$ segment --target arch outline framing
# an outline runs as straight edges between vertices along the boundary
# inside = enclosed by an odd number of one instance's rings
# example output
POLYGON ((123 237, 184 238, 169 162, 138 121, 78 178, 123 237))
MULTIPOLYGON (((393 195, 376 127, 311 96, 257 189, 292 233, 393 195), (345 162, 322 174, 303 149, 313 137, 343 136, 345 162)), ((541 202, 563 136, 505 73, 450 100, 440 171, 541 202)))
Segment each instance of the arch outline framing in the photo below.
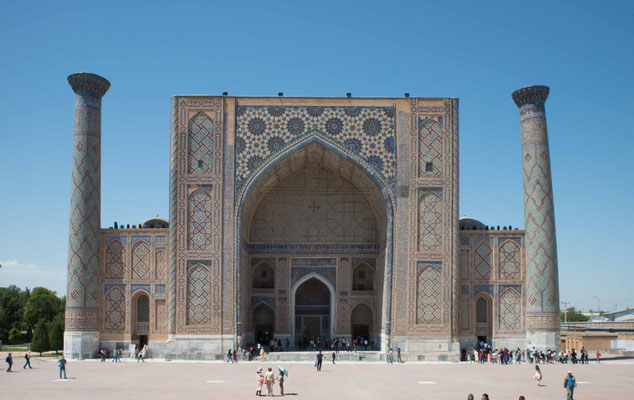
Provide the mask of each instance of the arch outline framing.
MULTIPOLYGON (((317 143, 357 166, 370 178, 380 193, 385 203, 386 219, 387 225, 385 235, 385 268, 384 291, 385 302, 384 323, 381 329, 389 339, 391 333, 392 303, 393 257, 394 218, 396 207, 396 198, 392 189, 383 177, 379 175, 375 169, 359 157, 346 149, 336 142, 326 137, 319 132, 314 132, 294 142, 259 166, 258 170, 246 181, 236 196, 236 202, 234 220, 234 274, 235 279, 234 298, 236 340, 242 336, 241 283, 241 266, 242 262, 240 253, 241 241, 241 228, 244 208, 251 192, 257 182, 265 173, 292 154, 301 149, 313 143, 317 143)), ((294 335, 294 297, 291 295, 291 335, 294 335)), ((334 325, 337 321, 333 319, 330 324, 334 334, 334 325)), ((333 297, 337 293, 333 288, 333 297)), ((331 313, 335 312, 333 307, 331 313)))

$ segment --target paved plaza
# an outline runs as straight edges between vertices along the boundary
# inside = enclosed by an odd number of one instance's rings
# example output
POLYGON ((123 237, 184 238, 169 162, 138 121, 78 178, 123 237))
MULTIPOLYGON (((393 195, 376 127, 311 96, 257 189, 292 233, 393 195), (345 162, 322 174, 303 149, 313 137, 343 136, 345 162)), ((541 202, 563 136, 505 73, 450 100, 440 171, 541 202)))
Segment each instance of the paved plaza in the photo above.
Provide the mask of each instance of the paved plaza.
MULTIPOLYGON (((517 399, 522 394, 528 399, 566 399, 562 385, 565 372, 570 368, 577 378, 578 384, 575 399, 631 399, 634 388, 634 360, 604 362, 600 365, 542 365, 544 387, 537 387, 533 379, 534 366, 527 364, 509 366, 437 363, 411 363, 396 365, 387 365, 383 363, 344 363, 333 365, 325 362, 321 373, 317 373, 312 363, 284 363, 290 374, 285 383, 286 393, 292 399, 343 399, 356 400, 379 399, 464 399, 472 392, 478 400, 485 391, 493 399, 517 399)), ((90 361, 70 361, 67 367, 68 381, 59 381, 56 361, 49 358, 32 358, 33 370, 22 370, 23 361, 19 353, 15 360, 13 373, 0 373, 0 386, 3 398, 80 399, 244 399, 255 398, 256 370, 259 366, 265 368, 276 364, 255 362, 228 364, 217 362, 168 362, 149 360, 143 364, 128 360, 121 363, 90 361)), ((275 393, 279 394, 279 387, 275 386, 275 393)))

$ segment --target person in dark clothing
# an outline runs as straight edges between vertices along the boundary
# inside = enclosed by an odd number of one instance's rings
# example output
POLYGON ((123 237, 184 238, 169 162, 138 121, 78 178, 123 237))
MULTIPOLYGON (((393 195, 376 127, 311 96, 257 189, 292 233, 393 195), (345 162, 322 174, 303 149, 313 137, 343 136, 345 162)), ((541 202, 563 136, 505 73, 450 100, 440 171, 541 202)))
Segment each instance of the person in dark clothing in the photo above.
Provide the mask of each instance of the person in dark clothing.
POLYGON ((30 357, 30 352, 26 352, 24 357, 25 359, 25 366, 24 364, 23 369, 24 369, 28 366, 31 370, 32 368, 30 364, 30 360, 31 356, 30 357))
POLYGON ((8 353, 8 354, 5 360, 6 361, 8 365, 8 370, 7 368, 6 372, 12 372, 11 370, 13 363, 12 353, 8 353))
POLYGON ((321 370, 323 358, 323 355, 321 351, 320 350, 316 357, 316 367, 318 372, 322 371, 321 370))

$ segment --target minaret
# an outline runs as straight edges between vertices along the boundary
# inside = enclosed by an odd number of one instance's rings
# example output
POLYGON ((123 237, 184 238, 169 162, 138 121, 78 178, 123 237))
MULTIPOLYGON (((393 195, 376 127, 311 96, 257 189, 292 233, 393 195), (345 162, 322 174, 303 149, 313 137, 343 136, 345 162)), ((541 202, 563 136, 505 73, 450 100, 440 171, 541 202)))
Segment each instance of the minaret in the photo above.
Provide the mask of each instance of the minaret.
POLYGON ((100 203, 101 129, 101 100, 110 86, 110 82, 104 78, 91 73, 77 73, 69 76, 67 80, 76 94, 73 147, 73 162, 71 188, 70 222, 64 345, 64 353, 67 358, 79 359, 93 357, 99 347, 99 326, 98 319, 100 303, 99 270, 100 203))
POLYGON ((545 86, 529 86, 516 91, 511 95, 520 112, 525 225, 526 235, 526 317, 527 345, 539 349, 560 349, 560 320, 557 251, 552 184, 547 130, 544 104, 549 94, 549 88, 545 86))

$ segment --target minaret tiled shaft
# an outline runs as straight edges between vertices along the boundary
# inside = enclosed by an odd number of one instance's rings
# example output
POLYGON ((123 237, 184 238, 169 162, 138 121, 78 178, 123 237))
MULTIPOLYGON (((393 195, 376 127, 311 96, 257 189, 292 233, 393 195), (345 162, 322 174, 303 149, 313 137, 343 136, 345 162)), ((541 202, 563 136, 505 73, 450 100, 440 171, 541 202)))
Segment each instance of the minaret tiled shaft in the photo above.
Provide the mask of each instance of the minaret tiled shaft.
MULTIPOLYGON (((549 88, 545 86, 530 86, 516 91, 511 95, 520 112, 524 198, 526 241, 526 332, 558 333, 560 328, 557 252, 553 196, 548 138, 544 103, 549 95, 549 88)), ((559 346, 554 336, 550 340, 555 345, 559 346)))
POLYGON ((98 273, 99 269, 100 203, 101 131, 101 99, 110 86, 109 81, 95 74, 79 73, 68 76, 68 81, 76 95, 74 127, 69 240, 68 269, 66 307, 66 331, 99 331, 99 301, 100 297, 98 273))

